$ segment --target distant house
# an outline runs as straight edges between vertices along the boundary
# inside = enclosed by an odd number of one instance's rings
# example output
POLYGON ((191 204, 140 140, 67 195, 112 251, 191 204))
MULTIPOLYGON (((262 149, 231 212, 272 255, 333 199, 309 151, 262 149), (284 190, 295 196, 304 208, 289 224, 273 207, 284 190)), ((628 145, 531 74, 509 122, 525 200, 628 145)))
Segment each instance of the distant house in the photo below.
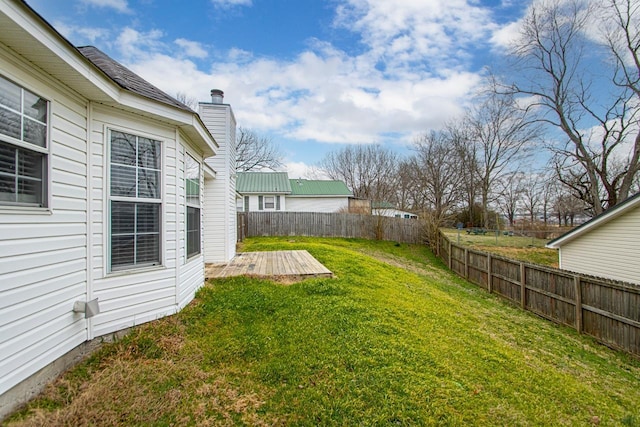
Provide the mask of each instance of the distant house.
POLYGON ((221 147, 211 133, 220 135, 220 144, 233 142, 233 129, 223 127, 234 124, 229 108, 217 102, 202 106, 203 118, 92 46, 75 48, 22 0, 0 0, 0 191, 0 418, 84 352, 85 342, 177 312, 192 300, 197 289, 203 285, 208 222, 220 224, 222 239, 212 244, 225 246, 213 258, 232 258, 235 241, 235 190, 229 169, 235 166, 221 158, 221 147), (208 122, 217 115, 206 116, 210 106, 228 120, 224 126, 208 122), (217 154, 219 162, 208 165, 204 159, 217 154))
POLYGON ((237 210, 245 212, 254 211, 281 211, 286 210, 286 204, 285 197, 291 193, 291 188, 288 176, 286 172, 238 172, 236 179, 236 191, 238 195, 237 202, 237 210))
POLYGON ((400 218, 409 219, 416 219, 419 217, 415 214, 410 212, 404 211, 398 209, 392 204, 388 202, 372 202, 372 214, 380 216, 400 218))
POLYGON ((237 210, 246 212, 253 211, 321 212, 330 212, 347 211, 349 206, 349 199, 353 194, 342 181, 326 180, 289 179, 287 172, 239 172, 237 176, 236 187, 238 195, 237 204, 237 210))
POLYGON ((291 192, 287 197, 287 210, 298 212, 338 212, 347 211, 349 207, 349 198, 352 197, 352 193, 348 188, 344 182, 337 180, 322 180, 290 179, 291 192))
POLYGON ((639 266, 640 252, 640 192, 571 231, 549 242, 546 247, 559 250, 559 266, 563 269, 585 274, 640 284, 640 270, 639 266))

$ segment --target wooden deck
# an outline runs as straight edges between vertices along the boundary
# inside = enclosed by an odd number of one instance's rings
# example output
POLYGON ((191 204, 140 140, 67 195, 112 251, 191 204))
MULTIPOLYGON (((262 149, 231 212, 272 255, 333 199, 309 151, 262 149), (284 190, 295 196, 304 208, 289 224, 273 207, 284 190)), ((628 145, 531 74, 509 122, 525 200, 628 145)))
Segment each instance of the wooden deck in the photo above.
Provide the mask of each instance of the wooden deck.
POLYGON ((255 277, 268 278, 290 283, 313 277, 333 277, 333 273, 318 261, 305 250, 295 250, 291 251, 251 252, 238 253, 230 263, 221 265, 207 264, 205 268, 205 279, 246 275, 255 277))

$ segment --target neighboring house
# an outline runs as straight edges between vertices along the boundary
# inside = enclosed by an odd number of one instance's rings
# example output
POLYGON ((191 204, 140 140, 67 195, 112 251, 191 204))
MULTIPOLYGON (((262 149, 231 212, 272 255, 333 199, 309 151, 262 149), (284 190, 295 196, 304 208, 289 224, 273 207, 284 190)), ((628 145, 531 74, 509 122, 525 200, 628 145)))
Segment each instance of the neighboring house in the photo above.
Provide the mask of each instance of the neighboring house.
POLYGON ((348 188, 344 182, 337 180, 322 180, 290 179, 291 192, 286 198, 287 211, 298 212, 347 212, 349 207, 349 200, 352 196, 352 192, 348 188))
POLYGON ((285 197, 291 193, 291 186, 286 172, 238 172, 236 180, 236 190, 238 194, 237 205, 237 210, 245 212, 254 211, 282 211, 286 210, 285 197))
POLYGON ((546 247, 559 250, 559 267, 563 269, 585 274, 640 284, 640 270, 638 263, 640 256, 640 197, 638 193, 571 231, 549 242, 546 247))
MULTIPOLYGON (((0 201, 0 418, 67 366, 72 355, 80 354, 86 341, 177 312, 193 299, 196 290, 204 284, 204 237, 203 204, 208 216, 225 215, 225 206, 235 207, 235 194, 232 181, 219 184, 225 193, 210 205, 203 199, 220 179, 227 181, 230 174, 207 166, 204 159, 217 153, 218 145, 200 116, 93 47, 75 48, 33 10, 20 0, 0 0, 0 201)), ((214 106, 225 111, 231 125, 233 120, 228 106, 214 106)), ((222 258, 233 256, 227 249, 222 258)))
POLYGON ((353 195, 342 181, 324 180, 289 179, 287 172, 238 172, 237 177, 237 210, 246 212, 253 211, 321 212, 330 212, 347 211, 349 204, 349 199, 353 195))
POLYGON ((411 219, 417 219, 418 217, 416 214, 409 212, 396 209, 395 205, 387 202, 372 202, 372 214, 380 216, 400 218, 411 219))

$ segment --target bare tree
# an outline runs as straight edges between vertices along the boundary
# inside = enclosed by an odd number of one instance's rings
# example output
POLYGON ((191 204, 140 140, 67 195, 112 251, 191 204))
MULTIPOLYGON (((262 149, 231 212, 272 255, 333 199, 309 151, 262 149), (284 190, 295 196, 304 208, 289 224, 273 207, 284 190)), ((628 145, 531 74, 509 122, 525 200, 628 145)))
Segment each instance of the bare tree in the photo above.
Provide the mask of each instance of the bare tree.
POLYGON ((396 202, 396 187, 395 183, 398 173, 398 156, 390 150, 379 145, 351 145, 339 150, 327 153, 321 162, 319 166, 329 178, 343 181, 356 197, 370 200, 374 202, 396 202))
POLYGON ((528 214, 530 222, 533 223, 536 219, 538 213, 543 207, 546 189, 548 186, 548 176, 543 173, 538 173, 534 172, 524 177, 524 181, 522 186, 521 199, 524 211, 528 214))
POLYGON ((494 186, 503 176, 518 169, 520 161, 526 156, 538 139, 538 128, 528 121, 527 111, 517 107, 515 100, 512 96, 493 92, 486 95, 469 113, 466 120, 469 128, 470 145, 477 163, 475 170, 480 191, 484 222, 484 226, 488 228, 490 220, 488 206, 495 197, 494 186))
POLYGON ((194 111, 197 111, 198 105, 198 99, 195 97, 190 97, 184 92, 178 92, 176 95, 176 100, 177 100, 190 108, 194 111))
POLYGON ((236 140, 236 170, 242 172, 266 169, 275 170, 282 166, 281 155, 278 148, 270 138, 258 135, 254 130, 241 127, 238 130, 236 140))
POLYGON ((558 179, 572 190, 573 195, 585 201, 595 215, 628 197, 640 168, 640 131, 638 124, 640 109, 640 11, 636 0, 606 0, 602 3, 592 2, 551 0, 531 8, 524 21, 521 37, 513 51, 522 83, 512 84, 513 92, 533 99, 532 107, 539 112, 538 121, 561 131, 565 143, 553 147, 559 158, 558 179), (603 77, 591 72, 592 55, 599 52, 599 48, 613 59, 611 73, 603 77), (602 22, 601 43, 593 32, 595 17, 602 22), (594 93, 594 86, 599 88, 598 94, 594 93))
POLYGON ((421 212, 421 218, 427 234, 427 238, 434 248, 437 241, 439 228, 443 226, 453 215, 452 208, 462 200, 464 175, 462 165, 456 146, 453 141, 454 135, 447 131, 434 132, 436 131, 420 135, 414 142, 414 153, 406 162, 413 185, 416 203, 415 207, 421 212))
POLYGON ((521 172, 515 171, 505 175, 497 182, 498 192, 498 207, 507 218, 512 227, 515 223, 515 218, 522 204, 522 197, 524 190, 526 176, 521 172))

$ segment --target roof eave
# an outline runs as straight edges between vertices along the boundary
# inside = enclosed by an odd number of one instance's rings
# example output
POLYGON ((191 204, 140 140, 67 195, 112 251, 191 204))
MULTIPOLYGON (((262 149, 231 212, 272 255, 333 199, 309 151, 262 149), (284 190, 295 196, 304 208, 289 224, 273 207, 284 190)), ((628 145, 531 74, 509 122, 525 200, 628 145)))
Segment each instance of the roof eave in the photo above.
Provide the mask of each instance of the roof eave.
POLYGON ((583 224, 549 242, 545 246, 546 248, 557 249, 588 232, 603 225, 640 205, 640 192, 620 204, 613 207, 583 224))
POLYGON ((23 1, 12 2, 0 1, 0 25, 3 29, 2 41, 12 50, 86 99, 101 104, 129 111, 177 126, 194 141, 207 157, 215 154, 217 144, 196 113, 191 113, 133 93, 121 87, 90 61, 74 46, 41 16, 23 1))

